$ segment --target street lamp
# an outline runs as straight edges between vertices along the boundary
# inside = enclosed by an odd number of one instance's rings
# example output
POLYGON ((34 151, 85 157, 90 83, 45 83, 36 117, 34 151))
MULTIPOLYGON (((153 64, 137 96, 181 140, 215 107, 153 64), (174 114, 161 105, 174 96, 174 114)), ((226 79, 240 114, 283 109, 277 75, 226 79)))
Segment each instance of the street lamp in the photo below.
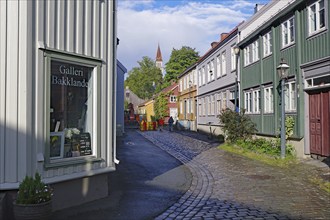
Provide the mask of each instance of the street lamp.
POLYGON ((235 111, 238 112, 237 100, 238 86, 238 68, 239 70, 238 63, 238 57, 240 53, 240 49, 237 45, 233 48, 234 50, 234 51, 236 59, 236 64, 235 79, 235 98, 234 96, 235 100, 234 101, 235 111))
POLYGON ((281 157, 282 159, 285 158, 285 153, 286 149, 285 142, 285 106, 284 93, 285 81, 288 75, 289 65, 285 62, 283 58, 282 57, 280 64, 277 68, 277 72, 279 77, 281 81, 281 157))

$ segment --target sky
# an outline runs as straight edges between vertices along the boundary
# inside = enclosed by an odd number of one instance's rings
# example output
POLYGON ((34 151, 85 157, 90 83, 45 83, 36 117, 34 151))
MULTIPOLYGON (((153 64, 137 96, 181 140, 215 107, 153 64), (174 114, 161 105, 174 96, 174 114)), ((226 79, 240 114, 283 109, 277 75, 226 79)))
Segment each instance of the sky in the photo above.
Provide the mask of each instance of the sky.
POLYGON ((118 22, 117 30, 120 41, 118 48, 117 58, 127 69, 128 73, 134 67, 139 67, 138 62, 145 56, 155 60, 158 44, 162 52, 163 66, 167 63, 173 49, 180 49, 184 46, 188 46, 195 49, 202 57, 210 48, 210 42, 219 41, 221 33, 228 33, 233 29, 241 22, 249 19, 254 12, 254 8, 256 4, 266 4, 271 0, 118 0, 117 14, 118 22))

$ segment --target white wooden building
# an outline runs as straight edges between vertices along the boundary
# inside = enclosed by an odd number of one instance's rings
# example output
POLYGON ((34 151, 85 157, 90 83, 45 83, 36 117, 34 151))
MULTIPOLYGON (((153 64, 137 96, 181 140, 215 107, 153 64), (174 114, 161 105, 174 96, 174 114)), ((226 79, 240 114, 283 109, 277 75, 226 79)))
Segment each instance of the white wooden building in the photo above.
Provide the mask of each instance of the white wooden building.
POLYGON ((50 0, 40 1, 0 0, 0 193, 17 189, 24 177, 39 172, 45 181, 54 187, 53 209, 57 210, 107 196, 108 192, 107 174, 115 169, 115 137, 116 121, 115 117, 116 49, 117 42, 116 29, 116 0, 73 1, 69 0, 54 1, 50 0))

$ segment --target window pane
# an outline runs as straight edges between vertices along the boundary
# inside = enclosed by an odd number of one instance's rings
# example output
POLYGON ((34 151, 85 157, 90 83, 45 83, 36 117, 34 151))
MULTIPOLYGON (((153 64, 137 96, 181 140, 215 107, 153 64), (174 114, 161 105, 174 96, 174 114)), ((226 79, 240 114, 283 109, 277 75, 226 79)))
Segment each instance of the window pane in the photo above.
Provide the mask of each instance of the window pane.
POLYGON ((52 136, 50 141, 51 141, 50 157, 69 157, 89 155, 92 154, 91 139, 93 132, 93 76, 92 74, 93 68, 60 61, 51 61, 51 71, 50 116, 50 132, 62 132, 64 135, 64 146, 60 146, 62 149, 62 155, 58 155, 58 148, 53 149, 52 143, 56 140, 56 136, 52 136))

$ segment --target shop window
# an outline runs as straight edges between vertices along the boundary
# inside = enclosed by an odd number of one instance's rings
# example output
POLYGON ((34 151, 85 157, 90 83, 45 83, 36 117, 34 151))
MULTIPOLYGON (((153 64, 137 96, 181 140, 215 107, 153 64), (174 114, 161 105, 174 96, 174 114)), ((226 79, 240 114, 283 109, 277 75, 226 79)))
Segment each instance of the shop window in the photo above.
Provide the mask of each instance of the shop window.
POLYGON ((50 59, 50 79, 49 102, 50 106, 49 117, 49 131, 50 135, 49 142, 49 158, 52 161, 64 158, 72 158, 95 155, 97 142, 96 138, 95 129, 98 123, 95 116, 97 113, 96 103, 97 91, 97 65, 92 65, 89 63, 81 62, 81 63, 58 59, 50 59))

